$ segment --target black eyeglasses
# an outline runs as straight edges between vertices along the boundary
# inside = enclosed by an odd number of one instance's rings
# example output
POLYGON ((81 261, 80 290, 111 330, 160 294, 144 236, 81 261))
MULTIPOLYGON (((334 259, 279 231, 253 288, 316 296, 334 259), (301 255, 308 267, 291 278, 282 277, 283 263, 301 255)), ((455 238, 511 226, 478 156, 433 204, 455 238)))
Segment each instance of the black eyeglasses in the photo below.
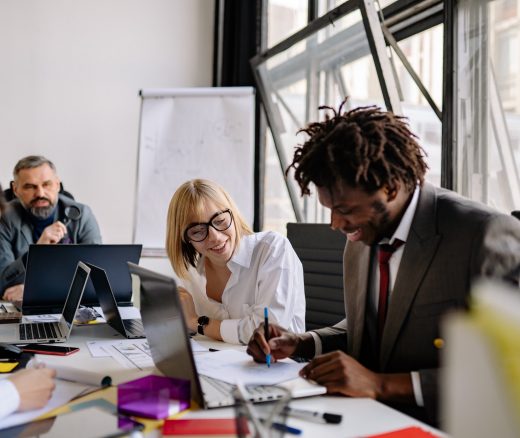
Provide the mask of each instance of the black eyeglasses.
POLYGON ((225 231, 230 227, 233 221, 233 217, 231 211, 228 209, 216 213, 211 217, 209 222, 205 223, 200 223, 190 224, 184 233, 184 238, 187 243, 189 241, 200 242, 207 238, 209 231, 209 225, 218 231, 225 231))

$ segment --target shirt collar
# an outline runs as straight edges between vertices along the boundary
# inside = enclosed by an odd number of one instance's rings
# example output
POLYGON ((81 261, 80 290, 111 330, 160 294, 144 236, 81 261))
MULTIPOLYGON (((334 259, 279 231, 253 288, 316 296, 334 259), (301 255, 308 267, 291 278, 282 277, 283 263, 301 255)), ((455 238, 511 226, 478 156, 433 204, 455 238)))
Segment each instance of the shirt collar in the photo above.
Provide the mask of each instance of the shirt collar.
POLYGON ((228 263, 230 270, 232 265, 238 265, 248 269, 250 265, 255 244, 255 234, 249 235, 244 235, 240 241, 240 244, 228 263))
POLYGON ((390 239, 384 238, 378 243, 388 243, 393 244, 396 238, 402 241, 406 243, 411 226, 415 213, 418 203, 419 196, 420 190, 420 186, 416 186, 411 200, 396 230, 390 239))
MULTIPOLYGON (((233 266, 237 265, 245 268, 249 268, 251 261, 253 252, 255 245, 255 234, 241 236, 242 238, 240 244, 231 258, 228 262, 228 268, 232 271, 233 266)), ((202 275, 205 273, 205 265, 204 261, 205 257, 201 256, 198 261, 196 268, 198 273, 202 275)))

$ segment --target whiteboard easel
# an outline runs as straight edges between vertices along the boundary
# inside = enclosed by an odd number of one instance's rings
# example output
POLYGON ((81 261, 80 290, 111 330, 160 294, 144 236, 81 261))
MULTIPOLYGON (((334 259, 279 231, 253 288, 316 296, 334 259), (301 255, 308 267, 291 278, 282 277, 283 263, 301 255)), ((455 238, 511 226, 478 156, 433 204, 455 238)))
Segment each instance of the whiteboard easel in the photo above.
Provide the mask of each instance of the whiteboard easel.
POLYGON ((252 225, 254 213, 254 89, 250 87, 222 87, 217 88, 159 89, 142 90, 137 176, 137 183, 134 228, 134 241, 143 244, 143 255, 164 255, 167 210, 171 198, 176 189, 185 181, 196 178, 206 178, 219 183, 233 198, 247 221, 252 225))

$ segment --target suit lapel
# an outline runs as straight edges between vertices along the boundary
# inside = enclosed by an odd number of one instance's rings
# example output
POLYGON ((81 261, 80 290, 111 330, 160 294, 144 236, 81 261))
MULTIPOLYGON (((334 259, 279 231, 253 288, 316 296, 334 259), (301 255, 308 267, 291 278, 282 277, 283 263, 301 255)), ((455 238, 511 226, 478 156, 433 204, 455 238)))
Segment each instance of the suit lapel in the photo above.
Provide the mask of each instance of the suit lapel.
POLYGON ((417 207, 404 250, 388 309, 387 318, 382 337, 380 355, 380 366, 383 371, 386 367, 400 330, 408 314, 421 282, 436 252, 441 236, 436 233, 436 195, 432 186, 425 184, 421 190, 417 207))
POLYGON ((365 312, 369 270, 370 262, 370 247, 360 243, 355 243, 349 242, 347 245, 344 258, 344 279, 345 301, 347 320, 347 331, 348 353, 357 358, 358 358, 361 350, 361 345, 365 321, 365 312))
POLYGON ((21 226, 21 233, 26 241, 28 245, 35 243, 33 239, 32 231, 30 226, 26 223, 23 223, 21 226))

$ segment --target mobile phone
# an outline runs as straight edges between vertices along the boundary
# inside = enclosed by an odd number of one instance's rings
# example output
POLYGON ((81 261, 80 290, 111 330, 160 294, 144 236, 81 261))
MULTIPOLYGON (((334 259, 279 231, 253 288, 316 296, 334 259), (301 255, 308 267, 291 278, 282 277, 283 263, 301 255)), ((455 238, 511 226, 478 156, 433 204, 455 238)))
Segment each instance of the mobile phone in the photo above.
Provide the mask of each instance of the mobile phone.
POLYGON ((79 351, 79 347, 71 347, 55 345, 31 344, 29 345, 21 346, 22 351, 40 354, 57 355, 63 356, 70 355, 79 351))

